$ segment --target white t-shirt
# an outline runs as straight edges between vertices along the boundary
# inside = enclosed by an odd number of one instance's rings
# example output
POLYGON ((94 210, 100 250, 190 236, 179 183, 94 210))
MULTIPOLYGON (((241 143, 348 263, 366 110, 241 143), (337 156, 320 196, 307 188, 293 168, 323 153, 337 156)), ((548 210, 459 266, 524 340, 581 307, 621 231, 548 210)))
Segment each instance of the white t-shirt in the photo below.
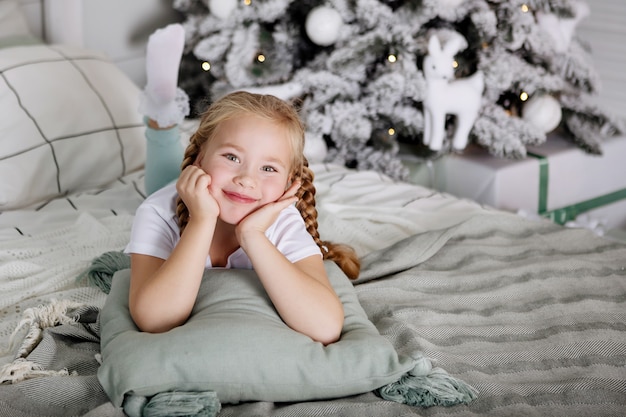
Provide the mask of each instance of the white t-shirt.
MULTIPOLYGON (((176 201, 177 195, 175 182, 151 194, 137 209, 131 231, 130 241, 124 252, 149 255, 163 259, 167 259, 180 239, 180 230, 178 226, 176 214, 176 201)), ((316 255, 322 256, 320 249, 306 229, 304 221, 300 213, 294 206, 290 205, 280 213, 277 219, 268 229, 265 234, 268 238, 287 259, 293 263, 309 256, 316 255)), ((243 248, 239 248, 229 256, 225 268, 252 269, 252 263, 243 248)), ((210 257, 207 255, 206 268, 212 268, 210 257)))

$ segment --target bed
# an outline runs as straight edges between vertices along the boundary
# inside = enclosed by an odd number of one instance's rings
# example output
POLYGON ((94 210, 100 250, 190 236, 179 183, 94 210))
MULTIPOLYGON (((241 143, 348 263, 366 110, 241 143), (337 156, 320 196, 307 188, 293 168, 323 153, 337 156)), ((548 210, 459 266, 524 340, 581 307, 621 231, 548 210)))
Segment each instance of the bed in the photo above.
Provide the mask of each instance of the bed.
MULTIPOLYGON (((439 369, 471 386, 477 396, 466 404, 417 406, 384 399, 375 389, 344 396, 299 401, 248 401, 221 404, 220 416, 456 416, 460 415, 523 416, 621 416, 626 414, 626 245, 600 237, 588 230, 562 227, 540 219, 529 219, 409 183, 399 182, 373 171, 359 171, 332 164, 314 163, 320 233, 324 239, 351 244, 363 261, 362 271, 353 288, 368 319, 401 356, 419 353, 439 369)), ((124 416, 123 410, 108 399, 98 382, 99 352, 98 315, 107 300, 107 292, 86 274, 103 254, 120 252, 127 242, 135 209, 146 196, 143 183, 144 138, 140 116, 136 112, 137 88, 128 72, 93 47, 46 39, 39 22, 72 2, 51 1, 45 2, 23 0, 11 11, 14 23, 18 12, 26 17, 26 26, 14 24, 0 51, 0 107, 2 111, 0 160, 0 366, 3 370, 0 397, 0 416, 124 416), (28 368, 29 378, 4 372, 20 358, 40 362, 38 369, 28 368), (65 321, 47 321, 43 313, 57 307, 74 313, 65 321)), ((192 119, 182 126, 183 140, 195 126, 192 119)))

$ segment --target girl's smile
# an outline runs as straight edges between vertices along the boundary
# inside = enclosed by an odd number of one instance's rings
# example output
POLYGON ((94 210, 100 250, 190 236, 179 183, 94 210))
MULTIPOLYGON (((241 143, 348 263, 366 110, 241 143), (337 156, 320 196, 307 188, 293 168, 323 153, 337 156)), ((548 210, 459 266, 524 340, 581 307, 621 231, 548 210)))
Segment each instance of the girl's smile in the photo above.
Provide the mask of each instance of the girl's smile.
POLYGON ((225 190, 223 192, 226 197, 232 201, 236 203, 247 204, 251 204, 256 202, 257 200, 256 198, 252 198, 245 195, 234 192, 230 192, 225 190))

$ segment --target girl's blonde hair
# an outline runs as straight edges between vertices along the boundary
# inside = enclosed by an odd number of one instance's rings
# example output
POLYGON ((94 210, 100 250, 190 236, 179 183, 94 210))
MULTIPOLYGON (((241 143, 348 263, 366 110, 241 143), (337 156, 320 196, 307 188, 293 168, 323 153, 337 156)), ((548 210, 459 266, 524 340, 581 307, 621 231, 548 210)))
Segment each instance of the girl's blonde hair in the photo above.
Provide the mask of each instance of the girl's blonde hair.
MULTIPOLYGON (((185 151, 181 169, 193 164, 201 153, 205 144, 214 138, 218 126, 223 122, 244 114, 251 114, 283 126, 287 131, 292 152, 292 170, 290 176, 291 181, 300 180, 301 186, 297 193, 298 200, 296 206, 303 218, 307 229, 322 252, 323 258, 335 261, 350 279, 356 279, 360 269, 360 263, 354 250, 348 246, 320 240, 317 219, 318 214, 315 205, 315 195, 316 191, 313 183, 314 175, 303 153, 304 145, 304 127, 295 108, 291 105, 280 99, 271 95, 264 95, 238 91, 227 95, 212 103, 202 115, 198 130, 191 136, 189 144, 185 151)), ((180 197, 177 200, 177 208, 176 212, 181 234, 183 233, 189 219, 188 209, 180 197)))

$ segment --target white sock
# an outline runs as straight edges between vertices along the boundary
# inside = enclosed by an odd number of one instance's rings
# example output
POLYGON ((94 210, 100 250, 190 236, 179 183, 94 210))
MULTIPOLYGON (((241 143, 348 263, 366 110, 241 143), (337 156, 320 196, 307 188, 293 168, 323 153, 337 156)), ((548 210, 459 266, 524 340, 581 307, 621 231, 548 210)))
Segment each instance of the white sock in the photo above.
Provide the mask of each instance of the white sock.
POLYGON ((147 82, 140 99, 140 112, 157 122, 160 127, 167 127, 181 122, 189 113, 188 97, 178 86, 178 73, 183 51, 185 38, 184 29, 180 24, 176 23, 157 30, 149 37, 146 56, 146 70, 147 82))

